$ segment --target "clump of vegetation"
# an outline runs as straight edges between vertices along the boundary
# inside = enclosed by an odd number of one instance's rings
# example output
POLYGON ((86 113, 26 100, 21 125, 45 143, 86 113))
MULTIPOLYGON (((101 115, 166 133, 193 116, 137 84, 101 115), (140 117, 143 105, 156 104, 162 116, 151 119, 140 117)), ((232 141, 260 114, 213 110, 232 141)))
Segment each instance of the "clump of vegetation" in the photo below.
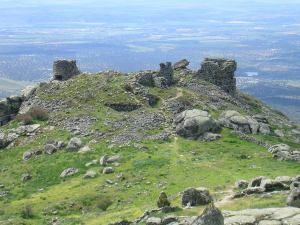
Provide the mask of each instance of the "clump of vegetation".
POLYGON ((97 208, 98 208, 103 211, 106 211, 107 210, 109 206, 111 206, 113 202, 112 202, 110 198, 106 197, 102 196, 104 197, 102 197, 98 199, 97 198, 97 202, 96 204, 97 208))
POLYGON ((26 125, 31 124, 32 124, 34 120, 44 121, 48 120, 49 116, 47 111, 39 107, 32 107, 27 113, 21 114, 16 117, 17 121, 21 122, 26 125))
POLYGON ((21 213, 21 217, 24 219, 29 219, 34 217, 34 215, 33 210, 31 205, 25 205, 22 210, 21 213))

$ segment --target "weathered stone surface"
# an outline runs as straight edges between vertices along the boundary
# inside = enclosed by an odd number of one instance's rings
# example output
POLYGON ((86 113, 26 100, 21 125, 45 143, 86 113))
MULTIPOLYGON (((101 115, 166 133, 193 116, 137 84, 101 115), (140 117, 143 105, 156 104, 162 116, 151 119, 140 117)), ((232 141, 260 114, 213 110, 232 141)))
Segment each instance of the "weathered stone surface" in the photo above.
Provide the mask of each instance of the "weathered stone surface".
POLYGON ((69 168, 65 169, 61 174, 60 177, 62 178, 66 177, 71 176, 79 172, 80 171, 76 168, 69 168))
MULTIPOLYGON (((249 187, 245 189, 244 189, 241 194, 243 195, 241 196, 245 195, 260 194, 264 193, 265 189, 261 187, 249 187)), ((240 195, 239 197, 241 197, 240 195)))
POLYGON ((53 67, 53 76, 54 80, 64 81, 69 79, 73 77, 74 76, 79 75, 80 73, 79 69, 77 68, 76 61, 74 60, 58 60, 54 62, 53 67))
POLYGON ((300 208, 300 188, 296 188, 292 190, 287 199, 287 205, 290 206, 300 208))
POLYGON ((82 143, 81 139, 77 137, 73 137, 68 143, 67 148, 68 151, 77 151, 82 147, 82 143))
POLYGON ((266 179, 262 180, 260 187, 264 188, 265 192, 281 191, 285 190, 289 190, 289 186, 278 181, 276 181, 269 179, 266 179))
POLYGON ((300 162, 300 151, 294 150, 292 150, 290 146, 285 144, 279 144, 271 146, 268 150, 274 157, 275 158, 279 160, 287 160, 296 161, 300 162))
POLYGON ((299 181, 295 181, 293 182, 292 182, 290 186, 290 190, 291 190, 295 189, 300 188, 300 182, 299 181))
POLYGON ((288 176, 278 176, 280 177, 276 177, 275 180, 276 181, 280 182, 284 184, 289 185, 292 183, 293 178, 292 178, 288 176))
POLYGON ((247 187, 260 187, 262 182, 262 181, 266 179, 267 178, 263 176, 259 176, 259 177, 254 178, 249 182, 249 186, 247 187))
POLYGON ((224 225, 224 218, 220 210, 215 207, 212 205, 211 205, 204 210, 202 214, 191 223, 191 225, 224 225))
POLYGON ((32 179, 32 178, 31 174, 27 173, 23 173, 25 174, 22 174, 21 179, 22 182, 26 182, 32 179))
POLYGON ((160 225, 162 221, 160 218, 156 217, 150 217, 148 220, 147 218, 146 225, 160 225))
POLYGON ((216 122, 212 119, 208 112, 195 109, 191 110, 187 110, 179 114, 175 119, 176 129, 177 134, 181 136, 186 138, 197 139, 205 133, 208 132, 217 132, 221 129, 220 128, 216 122))
POLYGON ((166 193, 165 192, 161 192, 158 199, 157 204, 158 208, 160 208, 164 207, 169 206, 171 205, 170 201, 169 201, 166 193))
POLYGON ((182 199, 182 205, 185 206, 189 206, 187 205, 194 206, 205 205, 210 203, 213 201, 212 197, 209 192, 206 188, 188 188, 183 192, 182 199))
POLYGON ((33 157, 37 156, 42 154, 42 150, 38 149, 34 149, 36 150, 27 151, 23 153, 23 160, 26 161, 33 157))
POLYGON ((91 170, 87 171, 83 177, 84 179, 88 179, 93 178, 97 176, 97 173, 95 171, 91 170))
POLYGON ((240 189, 244 189, 248 187, 249 184, 248 181, 244 180, 240 180, 236 182, 235 187, 240 189))
POLYGON ((173 69, 175 70, 186 69, 187 67, 190 63, 188 60, 184 59, 182 60, 181 60, 177 62, 173 65, 173 69))
POLYGON ((237 68, 237 64, 234 60, 206 58, 201 64, 201 68, 198 72, 198 77, 205 80, 218 86, 225 91, 233 95, 236 91, 236 79, 234 78, 234 74, 237 68))
POLYGON ((177 217, 170 215, 165 217, 162 219, 162 221, 161 225, 175 225, 176 223, 178 224, 177 220, 178 221, 177 217))
POLYGON ((249 116, 244 116, 239 113, 239 112, 231 110, 227 110, 229 111, 224 111, 220 116, 219 120, 222 126, 230 128, 235 130, 236 131, 247 134, 256 134, 258 131, 259 133, 259 127, 264 125, 258 123, 256 120, 249 116))
POLYGON ((51 144, 46 144, 44 147, 44 153, 48 155, 51 155, 55 153, 55 151, 56 153, 58 149, 55 145, 51 144))
POLYGON ((114 173, 115 169, 114 171, 114 168, 110 167, 105 167, 103 170, 103 174, 109 174, 114 173))

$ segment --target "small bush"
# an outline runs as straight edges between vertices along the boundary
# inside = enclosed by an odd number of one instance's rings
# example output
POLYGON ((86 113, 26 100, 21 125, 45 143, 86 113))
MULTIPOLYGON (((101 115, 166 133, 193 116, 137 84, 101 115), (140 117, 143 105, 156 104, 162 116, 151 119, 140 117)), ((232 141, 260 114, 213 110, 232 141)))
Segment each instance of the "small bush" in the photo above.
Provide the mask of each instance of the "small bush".
POLYGON ((32 207, 31 205, 28 205, 24 206, 24 207, 21 212, 21 217, 24 219, 29 219, 34 217, 34 213, 33 212, 32 207))
POLYGON ((33 119, 34 120, 44 121, 48 119, 48 115, 47 111, 39 107, 32 107, 27 113, 21 114, 16 117, 17 121, 21 122, 26 125, 31 124, 33 123, 33 119))
POLYGON ((47 111, 39 107, 34 107, 30 109, 28 113, 32 118, 37 120, 44 121, 48 119, 48 115, 47 111))
POLYGON ((112 202, 109 198, 105 197, 102 197, 104 198, 100 198, 98 199, 96 204, 97 208, 101 209, 102 211, 106 211, 111 204, 112 206, 112 202))
POLYGON ((25 114, 23 114, 17 115, 16 119, 18 122, 22 122, 23 124, 28 125, 32 123, 33 121, 33 119, 31 115, 27 113, 25 114))

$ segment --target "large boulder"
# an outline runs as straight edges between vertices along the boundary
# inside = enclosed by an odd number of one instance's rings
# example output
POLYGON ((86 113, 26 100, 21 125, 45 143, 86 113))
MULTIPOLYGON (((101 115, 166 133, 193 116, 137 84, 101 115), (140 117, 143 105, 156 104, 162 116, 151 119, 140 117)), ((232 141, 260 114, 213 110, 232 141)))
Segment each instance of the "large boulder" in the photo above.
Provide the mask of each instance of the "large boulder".
POLYGON ((260 125, 255 119, 249 116, 245 116, 240 114, 239 112, 231 110, 227 110, 229 111, 224 111, 220 116, 219 120, 221 124, 225 127, 227 127, 243 133, 250 134, 252 133, 255 134, 259 131, 260 125))
POLYGON ((69 151, 78 151, 82 146, 82 142, 80 138, 74 137, 68 142, 67 149, 69 151))
POLYGON ((179 114, 175 119, 176 129, 177 134, 181 136, 186 138, 197 139, 203 135, 207 132, 217 132, 221 129, 220 128, 216 122, 215 122, 207 111, 203 111, 196 109, 192 109, 194 110, 187 110, 179 114))
POLYGON ((220 210, 215 207, 212 205, 211 205, 205 209, 202 214, 193 221, 191 225, 224 225, 224 218, 220 210))
POLYGON ((183 192, 182 199, 182 205, 185 206, 195 206, 206 205, 212 202, 213 201, 212 197, 209 192, 206 188, 188 188, 183 192))
POLYGON ((297 189, 293 189, 289 195, 287 199, 287 205, 290 206, 300 208, 300 188, 295 188, 297 189))
POLYGON ((173 65, 173 69, 175 70, 186 69, 187 67, 190 63, 188 60, 184 59, 182 60, 181 60, 177 62, 173 65))
POLYGON ((264 179, 261 183, 261 187, 264 188, 265 192, 281 191, 285 190, 289 190, 289 186, 279 181, 277 181, 269 179, 264 179))
POLYGON ((275 158, 279 160, 287 160, 296 161, 300 162, 300 151, 294 150, 292 150, 290 146, 286 144, 281 144, 274 145, 269 148, 268 150, 273 156, 275 158))
POLYGON ((62 178, 66 177, 71 176, 79 172, 80 171, 76 168, 69 168, 65 169, 61 174, 60 177, 62 178))

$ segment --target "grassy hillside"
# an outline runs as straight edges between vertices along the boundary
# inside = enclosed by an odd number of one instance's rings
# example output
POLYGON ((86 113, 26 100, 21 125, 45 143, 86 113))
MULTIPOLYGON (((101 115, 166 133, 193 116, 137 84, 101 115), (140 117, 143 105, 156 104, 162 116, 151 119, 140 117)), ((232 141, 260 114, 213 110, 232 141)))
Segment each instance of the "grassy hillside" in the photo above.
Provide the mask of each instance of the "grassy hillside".
MULTIPOLYGON (((179 193, 188 187, 208 187, 214 196, 217 203, 232 189, 235 182, 240 179, 250 179, 256 176, 264 175, 272 178, 283 175, 292 176, 299 174, 299 164, 295 162, 277 161, 265 148, 240 139, 228 129, 222 129, 222 139, 212 142, 203 142, 184 139, 173 134, 166 141, 155 137, 171 129, 173 114, 165 108, 166 102, 178 98, 184 98, 192 102, 194 108, 207 109, 216 119, 224 109, 234 109, 244 113, 262 113, 268 108, 261 103, 245 95, 239 95, 239 102, 252 107, 242 108, 233 101, 222 99, 222 104, 214 106, 210 96, 182 86, 175 86, 168 89, 149 88, 148 92, 160 98, 156 105, 150 107, 142 96, 132 94, 125 88, 131 77, 114 74, 113 76, 105 73, 93 75, 81 75, 67 82, 44 84, 37 89, 37 96, 51 108, 48 122, 36 121, 42 125, 42 132, 32 137, 20 137, 13 148, 0 150, 0 182, 9 193, 6 197, 0 198, 0 224, 47 224, 57 219, 63 224, 107 224, 125 219, 132 220, 141 215, 146 209, 155 208, 157 198, 162 189, 168 194, 173 205, 181 206, 179 193), (22 160, 23 152, 42 147, 48 140, 59 140, 67 142, 76 135, 65 123, 73 118, 85 118, 89 116, 93 118, 92 122, 88 121, 92 134, 81 136, 82 141, 92 149, 84 154, 62 150, 52 155, 43 154, 26 162, 22 160), (112 174, 102 174, 103 167, 98 162, 94 165, 85 165, 93 160, 98 160, 104 155, 120 155, 122 160, 112 165, 116 171, 112 174), (143 105, 140 109, 130 112, 118 112, 106 106, 107 102, 127 102, 143 105), (67 178, 60 178, 61 171, 70 167, 79 168, 79 173, 67 178), (165 121, 156 123, 146 122, 149 115, 164 115, 165 121), (90 170, 97 172, 97 177, 89 179, 83 179, 84 174, 90 170), (33 178, 27 182, 21 182, 21 175, 29 172, 33 178), (53 110, 53 103, 57 104, 62 101, 64 102, 58 110, 53 110), (131 141, 121 141, 125 134, 130 134, 131 141), (143 127, 137 127, 133 124, 139 125, 141 116, 143 120, 143 127), (52 125, 57 125, 51 130, 52 125)), ((255 196, 229 202, 220 206, 223 209, 237 209, 284 205, 285 194, 279 194, 272 198, 263 198, 255 196)), ((288 143, 293 146, 298 146, 288 137, 280 138, 273 136, 253 135, 259 139, 266 140, 273 143, 288 143)), ((178 210, 177 215, 198 215, 202 208, 195 208, 191 210, 178 210)), ((207 91, 220 92, 215 86, 199 81, 207 91)), ((18 126, 16 120, 1 128, 5 131, 18 126)), ((287 120, 275 111, 273 116, 287 120)), ((84 127, 87 122, 83 121, 79 126, 84 127)), ((291 129, 287 126, 282 129, 291 129)), ((275 124, 273 128, 280 126, 275 124)))

